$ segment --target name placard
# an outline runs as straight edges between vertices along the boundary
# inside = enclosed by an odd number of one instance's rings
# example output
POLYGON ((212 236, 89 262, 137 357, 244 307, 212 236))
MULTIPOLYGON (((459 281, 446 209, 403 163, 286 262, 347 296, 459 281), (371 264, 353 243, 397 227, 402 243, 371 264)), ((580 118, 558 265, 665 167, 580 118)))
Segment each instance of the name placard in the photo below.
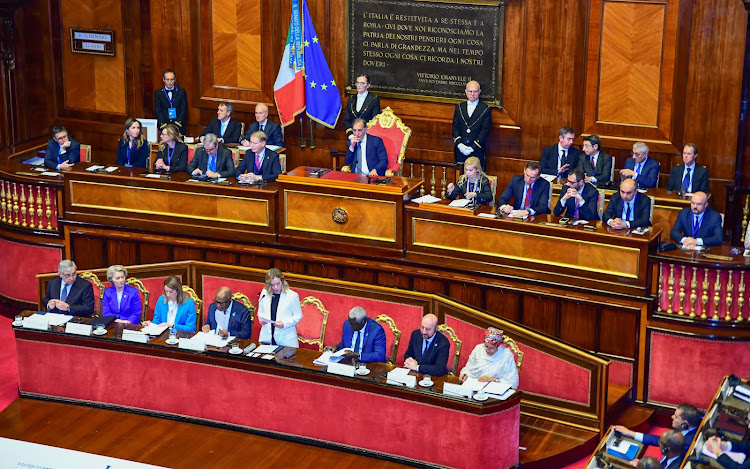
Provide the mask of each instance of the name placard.
POLYGON ((471 80, 479 80, 482 91, 481 99, 499 107, 501 93, 504 27, 504 0, 491 0, 467 2, 439 0, 432 1, 416 0, 349 0, 348 30, 349 34, 349 84, 352 88, 358 75, 367 74, 371 77, 372 89, 378 95, 453 102, 465 100, 465 84, 471 80))
POLYGON ((206 343, 201 340, 185 338, 179 338, 178 348, 183 349, 201 352, 205 351, 206 347, 206 343))
POLYGON ((91 336, 93 328, 90 324, 84 324, 74 323, 69 321, 66 324, 65 332, 71 334, 86 336, 91 336))
POLYGON ((115 32, 111 30, 103 30, 79 28, 70 28, 71 51, 77 53, 112 56, 115 56, 115 32))
POLYGON ((149 341, 149 337, 148 335, 138 331, 132 331, 127 329, 123 331, 122 336, 122 340, 134 342, 147 344, 149 341))
POLYGON ((471 398, 473 394, 473 392, 471 388, 467 386, 462 386, 457 384, 449 383, 443 383, 443 394, 448 395, 460 397, 471 398))
POLYGON ((332 362, 327 365, 327 372, 330 373, 350 377, 354 377, 356 370, 354 366, 332 362))
POLYGON ((34 315, 27 317, 23 319, 23 328, 30 329, 41 330, 45 331, 49 329, 49 320, 44 315, 34 314, 34 315))
POLYGON ((397 372, 390 371, 387 375, 386 379, 388 384, 395 384, 404 385, 412 388, 416 387, 417 377, 412 375, 404 375, 397 372))

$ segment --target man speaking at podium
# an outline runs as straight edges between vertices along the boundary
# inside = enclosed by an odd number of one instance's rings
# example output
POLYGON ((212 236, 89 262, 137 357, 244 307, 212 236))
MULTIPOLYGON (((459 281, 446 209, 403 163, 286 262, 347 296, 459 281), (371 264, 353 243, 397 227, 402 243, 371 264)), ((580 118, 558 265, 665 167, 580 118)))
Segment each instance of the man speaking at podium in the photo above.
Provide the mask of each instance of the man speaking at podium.
POLYGON ((350 167, 352 172, 364 174, 371 176, 384 176, 388 163, 387 153, 382 139, 373 135, 367 135, 367 129, 364 119, 356 119, 352 126, 353 138, 349 140, 349 145, 345 160, 345 165, 350 167))

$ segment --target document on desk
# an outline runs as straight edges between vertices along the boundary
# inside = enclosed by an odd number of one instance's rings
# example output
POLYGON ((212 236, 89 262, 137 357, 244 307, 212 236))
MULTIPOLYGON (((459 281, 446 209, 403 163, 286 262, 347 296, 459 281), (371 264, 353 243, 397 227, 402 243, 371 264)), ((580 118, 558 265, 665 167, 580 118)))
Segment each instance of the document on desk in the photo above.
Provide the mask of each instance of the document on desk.
POLYGON ((141 331, 142 332, 148 335, 154 336, 158 336, 162 334, 167 328, 167 326, 160 326, 156 324, 152 323, 147 326, 142 328, 141 331))
POLYGON ((101 165, 93 165, 87 168, 86 167, 86 171, 94 172, 105 168, 105 166, 101 165))
POLYGON ((223 337, 213 332, 206 333, 201 331, 195 334, 191 339, 196 340, 202 341, 206 345, 220 348, 226 346, 230 342, 236 338, 233 336, 223 337))
POLYGON ((750 388, 742 385, 737 385, 734 389, 733 396, 746 402, 750 402, 750 388))
POLYGON ((500 381, 501 382, 491 382, 487 384, 484 388, 484 392, 491 395, 491 397, 496 397, 502 396, 511 388, 511 384, 500 381))
MULTIPOLYGON (((747 456, 743 453, 734 452, 730 452, 723 453, 727 455, 727 456, 738 464, 743 464, 747 456)), ((704 445, 701 454, 705 455, 713 459, 717 459, 716 455, 708 449, 708 447, 704 445)))
POLYGON ((261 354, 274 354, 282 348, 282 346, 276 345, 261 345, 255 349, 255 352, 261 354))
POLYGON ((46 317, 50 326, 59 326, 64 324, 73 319, 73 315, 68 315, 56 313, 46 313, 46 317))
POLYGON ((473 391, 479 391, 487 386, 489 382, 479 382, 478 379, 468 377, 461 385, 473 391))
POLYGON ((613 444, 608 447, 607 452, 608 453, 621 458, 625 459, 629 461, 633 460, 638 450, 638 445, 623 439, 618 445, 613 444))
POLYGON ((40 175, 47 176, 58 176, 61 174, 58 172, 50 171, 47 171, 40 173, 40 175))
POLYGON ((472 201, 471 199, 457 199, 452 201, 449 205, 449 206, 454 207, 464 207, 473 202, 472 201))
POLYGON ((342 360, 345 353, 349 351, 354 351, 350 348, 344 348, 336 352, 329 351, 325 351, 321 356, 314 360, 314 364, 319 365, 327 365, 330 363, 336 363, 342 360))
POLYGON ((553 184, 557 178, 557 176, 555 175, 543 174, 539 175, 544 179, 548 181, 549 183, 553 184))
POLYGON ((430 194, 426 194, 426 195, 413 199, 412 198, 412 202, 419 203, 434 203, 440 201, 441 199, 437 197, 435 197, 430 194))

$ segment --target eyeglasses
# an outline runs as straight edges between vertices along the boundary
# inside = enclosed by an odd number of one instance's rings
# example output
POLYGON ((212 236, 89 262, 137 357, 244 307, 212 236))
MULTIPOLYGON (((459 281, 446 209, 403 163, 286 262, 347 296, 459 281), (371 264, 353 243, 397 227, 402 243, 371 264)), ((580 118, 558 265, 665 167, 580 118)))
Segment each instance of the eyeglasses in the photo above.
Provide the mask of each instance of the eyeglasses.
POLYGON ((63 278, 74 278, 77 276, 77 272, 73 272, 71 273, 63 273, 61 274, 63 278))
POLYGON ((641 152, 637 152, 631 151, 631 155, 634 156, 641 156, 642 154, 641 152))
POLYGON ((232 301, 231 299, 229 300, 223 301, 215 300, 215 303, 218 305, 224 305, 228 304, 232 301))

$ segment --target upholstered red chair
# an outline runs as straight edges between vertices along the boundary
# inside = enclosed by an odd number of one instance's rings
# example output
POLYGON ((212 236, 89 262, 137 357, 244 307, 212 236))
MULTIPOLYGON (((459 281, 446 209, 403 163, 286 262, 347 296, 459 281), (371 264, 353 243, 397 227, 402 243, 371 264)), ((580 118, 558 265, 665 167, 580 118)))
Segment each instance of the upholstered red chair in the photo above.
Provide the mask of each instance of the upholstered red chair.
MULTIPOLYGON (((401 175, 406 146, 412 132, 410 128, 404 125, 400 118, 395 115, 390 107, 387 107, 367 123, 368 130, 368 134, 377 136, 383 139, 384 144, 388 157, 388 165, 385 176, 401 175)), ((332 151, 333 163, 334 169, 340 166, 339 160, 341 153, 332 151)), ((343 166, 340 171, 349 172, 352 169, 348 166, 343 166)))
POLYGON ((524 354, 519 348, 514 340, 504 334, 503 346, 510 350, 514 354, 518 373, 520 375, 521 368, 524 354))
POLYGON ((312 296, 308 296, 299 302, 302 310, 303 318, 296 326, 301 349, 302 348, 312 348, 322 352, 324 347, 324 339, 329 313, 320 300, 312 296), (308 347, 303 347, 302 343, 308 345, 308 347))
POLYGON ((386 355, 386 361, 392 364, 396 363, 398 347, 399 345, 402 332, 396 325, 394 320, 389 316, 385 314, 381 314, 374 318, 375 321, 383 325, 386 336, 386 352, 390 351, 390 356, 386 355))
POLYGON ((184 285, 182 287, 184 293, 188 298, 193 299, 195 303, 196 313, 196 318, 195 331, 199 331, 203 322, 203 312, 202 308, 203 302, 198 296, 194 289, 188 286, 184 285))
POLYGON ((138 279, 134 277, 127 277, 125 284, 136 288, 139 292, 141 300, 141 310, 140 323, 144 322, 146 319, 146 314, 150 298, 150 292, 146 288, 144 284, 138 279))
POLYGON ((189 165, 194 156, 197 146, 196 144, 186 144, 188 152, 188 157, 187 161, 189 165))
POLYGON ((92 152, 90 144, 80 144, 80 161, 83 162, 91 162, 91 152, 92 152))
POLYGON ((104 292, 105 288, 103 284, 96 275, 90 272, 78 272, 78 277, 82 278, 90 282, 94 290, 94 298, 95 302, 94 309, 94 316, 101 316, 102 310, 102 304, 104 292))
POLYGON ((458 337, 454 329, 451 327, 444 324, 437 325, 437 331, 447 336, 447 337, 451 343, 450 348, 453 358, 452 365, 449 359, 449 374, 455 376, 458 374, 458 367, 460 354, 462 346, 462 341, 458 337))

